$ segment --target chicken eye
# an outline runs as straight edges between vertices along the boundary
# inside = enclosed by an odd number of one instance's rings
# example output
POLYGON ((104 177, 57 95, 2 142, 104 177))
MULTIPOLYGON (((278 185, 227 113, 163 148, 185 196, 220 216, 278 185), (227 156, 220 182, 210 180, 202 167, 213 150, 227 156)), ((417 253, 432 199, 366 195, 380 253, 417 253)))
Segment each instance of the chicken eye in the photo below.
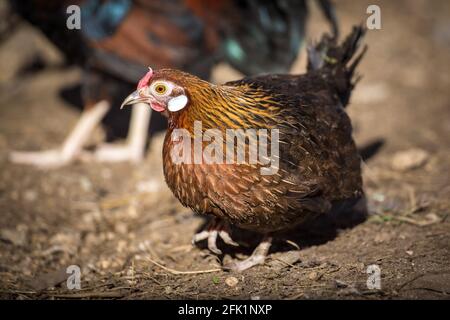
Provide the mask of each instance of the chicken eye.
POLYGON ((156 93, 162 95, 166 93, 168 88, 167 87, 165 84, 157 84, 156 86, 155 84, 154 90, 156 93))

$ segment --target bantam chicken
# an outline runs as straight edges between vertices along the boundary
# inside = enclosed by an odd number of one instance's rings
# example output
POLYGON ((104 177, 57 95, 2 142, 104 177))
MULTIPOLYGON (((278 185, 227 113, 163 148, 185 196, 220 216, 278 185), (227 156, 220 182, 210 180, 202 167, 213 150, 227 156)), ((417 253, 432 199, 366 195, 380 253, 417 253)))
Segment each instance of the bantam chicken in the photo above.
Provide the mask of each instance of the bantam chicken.
MULTIPOLYGON (((139 102, 148 104, 155 111, 164 113, 168 118, 168 130, 165 137, 163 152, 164 176, 169 187, 182 204, 197 213, 214 217, 208 228, 194 236, 193 242, 207 239, 209 249, 216 254, 221 253, 216 244, 218 236, 227 244, 236 245, 229 233, 229 224, 264 234, 263 240, 248 259, 234 263, 233 269, 241 271, 264 262, 274 234, 299 225, 315 217, 339 210, 350 210, 363 196, 360 158, 353 140, 351 122, 344 109, 347 104, 355 84, 354 72, 366 49, 356 54, 365 29, 356 26, 341 46, 337 46, 335 38, 325 35, 315 48, 309 49, 308 72, 303 75, 270 75, 251 77, 221 85, 213 85, 194 76, 177 70, 165 69, 154 71, 150 69, 138 84, 138 89, 125 99, 122 106, 139 102), (270 135, 271 157, 275 164, 268 172, 266 157, 259 157, 255 164, 248 160, 240 163, 225 161, 223 148, 232 148, 232 160, 239 158, 239 151, 235 153, 234 148, 238 143, 234 138, 230 143, 224 139, 230 129, 277 131, 277 135, 270 135), (213 139, 203 137, 214 129, 214 153, 211 149, 213 139), (198 146, 199 140, 202 152, 198 153, 198 146)), ((250 159, 252 146, 255 136, 248 135, 244 142, 245 159, 250 159)))
MULTIPOLYGON (((12 152, 10 158, 14 162, 48 168, 66 165, 86 154, 83 149, 95 128, 116 102, 118 90, 136 83, 148 65, 160 68, 173 68, 183 70, 205 79, 209 78, 213 65, 219 61, 227 61, 245 75, 273 72, 287 72, 297 56, 304 36, 307 13, 306 0, 286 0, 264 1, 242 0, 82 0, 10 0, 12 6, 19 15, 40 29, 64 54, 68 62, 76 64, 83 68, 82 91, 84 110, 78 122, 61 146, 53 150, 34 152, 12 152), (81 9, 81 30, 69 30, 66 25, 69 15, 66 9, 71 5, 79 5, 81 9)), ((102 144, 88 158, 99 161, 127 161, 137 162, 143 159, 151 110, 138 105, 133 108, 126 145, 102 144)), ((336 34, 337 26, 333 7, 328 0, 319 0, 320 5, 336 34)))

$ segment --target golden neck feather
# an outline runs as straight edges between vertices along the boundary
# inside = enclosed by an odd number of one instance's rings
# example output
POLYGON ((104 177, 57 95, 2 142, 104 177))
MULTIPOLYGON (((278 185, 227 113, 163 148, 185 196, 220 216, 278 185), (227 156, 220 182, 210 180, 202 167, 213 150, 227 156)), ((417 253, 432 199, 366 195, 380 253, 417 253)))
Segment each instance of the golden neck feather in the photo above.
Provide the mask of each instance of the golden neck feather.
POLYGON ((203 81, 188 84, 187 90, 189 98, 189 104, 187 108, 178 114, 172 115, 169 124, 170 129, 181 128, 187 129, 192 134, 195 121, 201 121, 203 130, 212 129, 217 129, 221 130, 230 129, 237 129, 258 128, 264 125, 265 121, 260 121, 268 117, 272 117, 279 112, 279 104, 274 99, 265 92, 257 89, 252 88, 247 85, 235 86, 215 85, 203 81))

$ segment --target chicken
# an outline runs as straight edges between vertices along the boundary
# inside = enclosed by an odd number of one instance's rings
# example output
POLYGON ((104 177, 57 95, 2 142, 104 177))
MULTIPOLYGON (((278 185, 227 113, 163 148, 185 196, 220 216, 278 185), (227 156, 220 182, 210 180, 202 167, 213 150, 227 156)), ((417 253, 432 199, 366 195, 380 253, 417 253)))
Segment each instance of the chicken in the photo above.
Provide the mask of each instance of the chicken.
MULTIPOLYGON (((297 57, 302 43, 305 39, 306 24, 308 16, 308 1, 304 0, 218 0, 214 1, 206 0, 185 0, 192 11, 202 18, 219 33, 220 38, 219 51, 220 59, 225 61, 245 75, 256 75, 264 73, 287 73, 297 57)), ((318 3, 330 25, 334 36, 338 36, 338 26, 333 4, 328 0, 319 0, 318 3)))
MULTIPOLYGON (((43 31, 45 35, 63 51, 68 63, 77 64, 83 68, 82 91, 84 110, 74 129, 58 149, 40 152, 12 152, 10 158, 13 162, 33 165, 44 168, 63 166, 87 154, 82 149, 93 131, 114 104, 121 104, 117 94, 122 87, 129 88, 138 80, 149 64, 161 67, 169 67, 182 69, 204 78, 209 77, 214 61, 214 48, 208 46, 204 33, 204 26, 201 20, 190 11, 181 0, 164 1, 160 0, 119 0, 101 1, 95 0, 61 1, 25 0, 20 2, 12 1, 13 6, 20 15, 43 31), (81 6, 81 30, 70 30, 66 27, 67 7, 75 4, 81 6)), ((126 145, 101 145, 88 158, 100 161, 128 161, 137 162, 142 160, 145 148, 151 109, 138 105, 133 108, 126 145)))
MULTIPOLYGON (((304 29, 307 13, 305 1, 267 1, 257 2, 250 0, 215 1, 195 0, 80 0, 74 1, 62 0, 26 0, 11 2, 17 13, 41 30, 59 48, 63 51, 69 63, 75 63, 83 68, 82 92, 85 108, 75 127, 58 149, 39 152, 11 152, 10 159, 14 162, 48 168, 65 165, 87 154, 82 150, 94 129, 115 103, 120 88, 127 87, 138 80, 147 64, 158 68, 173 68, 183 70, 205 79, 209 78, 213 64, 224 59, 246 75, 268 72, 287 72, 298 53, 304 34, 304 29), (67 13, 66 8, 70 5, 81 5, 81 30, 69 30, 66 26, 67 13)), ((151 110, 137 104, 133 109, 126 145, 101 145, 87 158, 99 161, 127 161, 138 162, 143 159, 151 110)), ((333 7, 327 0, 319 0, 335 32, 337 28, 333 7)))
POLYGON ((209 250, 221 254, 215 242, 219 236, 227 244, 236 245, 229 232, 229 224, 264 234, 263 240, 248 259, 234 263, 233 269, 241 271, 264 262, 274 234, 290 229, 316 217, 339 210, 351 210, 363 196, 360 160, 352 135, 352 126, 344 108, 348 103, 355 84, 354 72, 366 49, 356 56, 364 31, 363 27, 354 27, 353 31, 339 47, 335 38, 325 35, 315 48, 308 51, 308 72, 303 75, 264 75, 218 85, 211 84, 187 73, 171 69, 149 70, 139 83, 137 90, 124 100, 123 106, 138 102, 148 104, 155 111, 164 113, 168 118, 168 127, 163 148, 164 175, 168 186, 181 203, 197 213, 214 217, 208 228, 193 237, 194 242, 207 239, 209 250))

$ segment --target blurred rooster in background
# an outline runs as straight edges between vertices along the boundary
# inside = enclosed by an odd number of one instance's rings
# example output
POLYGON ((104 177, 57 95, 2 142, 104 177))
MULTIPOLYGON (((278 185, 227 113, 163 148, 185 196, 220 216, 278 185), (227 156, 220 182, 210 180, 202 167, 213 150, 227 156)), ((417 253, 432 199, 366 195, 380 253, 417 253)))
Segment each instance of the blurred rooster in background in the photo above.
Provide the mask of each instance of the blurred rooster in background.
POLYGON ((352 126, 345 109, 355 84, 354 72, 365 51, 356 54, 365 30, 360 27, 354 27, 353 31, 340 46, 335 38, 325 35, 320 43, 308 51, 308 72, 303 75, 266 75, 246 78, 221 85, 211 84, 192 75, 173 69, 150 70, 139 83, 138 88, 122 104, 148 103, 153 110, 167 114, 169 128, 166 134, 163 149, 163 165, 165 178, 169 187, 182 204, 190 208, 196 213, 209 215, 214 218, 208 228, 194 236, 194 242, 207 239, 209 249, 217 254, 222 254, 215 243, 219 236, 227 244, 236 246, 228 231, 228 223, 265 234, 265 238, 248 259, 234 264, 232 268, 241 271, 263 262, 269 250, 274 233, 292 228, 315 217, 342 211, 348 213, 363 196, 360 158, 352 137, 352 126), (277 150, 270 146, 271 158, 276 159, 275 164, 271 160, 269 171, 261 156, 269 154, 260 143, 257 147, 259 156, 258 161, 251 163, 251 142, 262 138, 245 133, 243 148, 236 147, 236 139, 227 142, 230 129, 241 130, 278 130, 280 136, 270 137, 270 143, 279 146, 277 150), (215 129, 214 139, 205 139, 208 130, 210 135, 215 129), (230 152, 234 161, 228 162, 230 152), (196 147, 198 140, 201 148, 196 147), (238 159, 245 159, 240 164, 238 159))
MULTIPOLYGON (((225 61, 246 75, 274 72, 287 72, 296 58, 305 35, 307 12, 307 1, 287 0, 265 1, 243 0, 221 0, 217 1, 195 0, 25 0, 11 2, 13 8, 22 17, 38 28, 63 52, 68 62, 81 66, 84 73, 82 80, 82 98, 85 108, 76 126, 58 149, 39 152, 12 152, 10 158, 14 162, 49 168, 68 164, 82 155, 83 148, 95 128, 118 99, 119 89, 135 83, 147 67, 181 69, 207 80, 215 63, 225 61), (74 4, 81 6, 81 30, 69 30, 66 26, 68 16, 67 7, 74 4)), ((137 104, 133 108, 126 145, 105 144, 97 148, 90 158, 100 161, 130 161, 137 162, 143 159, 151 110, 146 106, 137 104)), ((328 0, 318 0, 336 36, 338 30, 333 8, 328 0)))

